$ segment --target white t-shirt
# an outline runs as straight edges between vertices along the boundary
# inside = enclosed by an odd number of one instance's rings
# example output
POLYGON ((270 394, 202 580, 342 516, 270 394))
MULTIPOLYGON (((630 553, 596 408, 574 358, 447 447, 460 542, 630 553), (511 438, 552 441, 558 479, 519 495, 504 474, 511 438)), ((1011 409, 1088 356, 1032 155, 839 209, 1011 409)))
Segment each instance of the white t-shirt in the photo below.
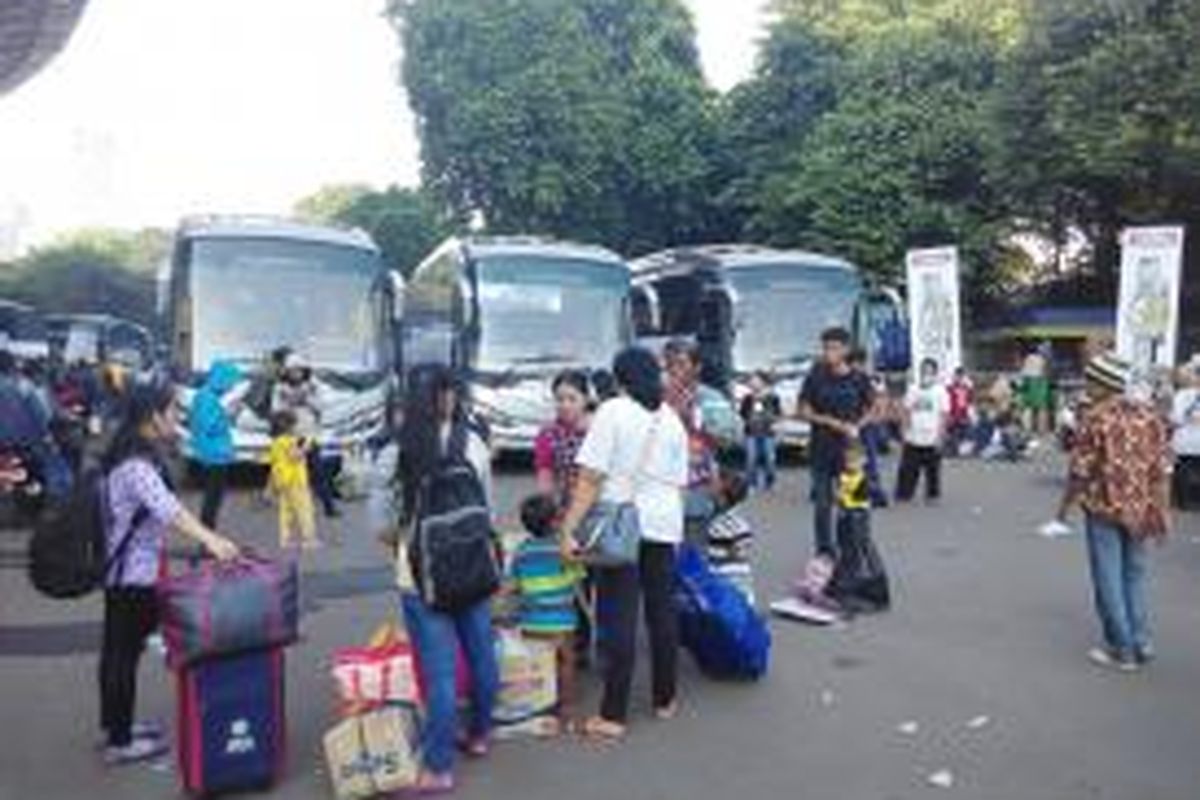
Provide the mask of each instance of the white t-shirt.
POLYGON ((1171 423, 1175 426, 1173 437, 1173 451, 1178 456, 1200 457, 1200 390, 1189 388, 1177 392, 1174 399, 1171 423))
POLYGON ((629 501, 632 483, 632 498, 638 509, 644 540, 675 545, 683 540, 683 508, 682 493, 688 482, 688 451, 687 434, 677 415, 665 404, 654 414, 628 397, 618 397, 604 403, 595 414, 576 460, 577 464, 606 476, 600 495, 603 500, 619 502, 629 501), (647 439, 655 425, 653 442, 643 464, 639 465, 647 439))
POLYGON ((945 387, 939 383, 926 387, 913 385, 908 389, 905 399, 905 406, 909 413, 909 425, 905 435, 905 441, 915 446, 930 447, 940 445, 944 420, 949 411, 949 396, 945 387))

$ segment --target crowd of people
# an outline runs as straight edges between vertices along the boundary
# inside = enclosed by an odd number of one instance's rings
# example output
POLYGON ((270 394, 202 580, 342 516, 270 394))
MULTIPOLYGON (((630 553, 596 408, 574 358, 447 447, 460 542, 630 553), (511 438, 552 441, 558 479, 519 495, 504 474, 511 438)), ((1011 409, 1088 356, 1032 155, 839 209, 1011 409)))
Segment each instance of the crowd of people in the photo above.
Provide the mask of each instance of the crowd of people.
MULTIPOLYGON (((777 429, 786 407, 766 374, 755 376, 735 409, 701 383, 701 357, 693 343, 673 340, 659 356, 634 347, 617 354, 610 373, 561 372, 552 382, 556 411, 533 445, 537 492, 521 504, 521 519, 529 536, 512 555, 508 589, 517 595, 516 625, 524 635, 552 643, 558 656, 561 728, 590 739, 617 743, 628 732, 639 614, 648 632, 653 717, 666 722, 677 716, 680 633, 675 596, 677 555, 686 543, 703 547, 714 527, 738 531, 736 508, 748 491, 772 492, 777 483, 777 429), (601 565, 591 561, 579 535, 599 507, 624 504, 637 512, 637 547, 628 561, 601 565), (595 713, 576 717, 577 670, 598 643, 601 698, 595 713), (741 444, 744 474, 731 473, 726 454, 741 444)), ((80 368, 46 377, 0 353, 0 398, 6 437, 37 459, 61 458, 69 475, 80 459, 56 439, 52 422, 58 414, 110 416, 110 434, 102 462, 108 483, 110 549, 122 542, 122 556, 105 575, 105 615, 100 674, 101 721, 110 764, 130 763, 159 754, 165 748, 162 729, 134 721, 138 659, 159 621, 153 587, 165 570, 165 537, 173 530, 199 543, 213 558, 235 559, 240 549, 221 529, 220 513, 234 453, 232 421, 247 404, 271 422, 268 491, 279 507, 280 547, 318 547, 314 498, 332 518, 338 511, 331 469, 320 448, 321 390, 301 358, 283 349, 271 355, 268 383, 246 381, 234 364, 215 363, 187 408, 192 457, 198 462, 202 496, 200 515, 187 512, 172 481, 167 454, 177 435, 179 402, 172 390, 154 381, 125 387, 92 379, 80 368)), ((994 447, 1008 426, 1050 433, 1046 386, 1034 381, 1019 406, 1003 377, 981 394, 961 368, 943 383, 941 364, 924 360, 904 393, 892 393, 883 377, 871 374, 847 331, 834 328, 821 335, 822 351, 796 401, 796 416, 810 424, 808 459, 811 481, 813 560, 802 568, 796 595, 822 608, 844 615, 886 609, 890 601, 884 572, 870 541, 871 509, 912 501, 922 481, 928 504, 942 498, 941 461, 979 443, 994 447), (881 455, 896 442, 901 446, 893 492, 882 471, 881 455)), ((425 685, 418 792, 450 792, 458 753, 481 758, 488 750, 499 681, 490 596, 449 610, 431 602, 412 559, 412 531, 422 523, 430 477, 449 465, 469 470, 490 506, 491 460, 486 421, 474 416, 462 386, 449 368, 433 366, 413 370, 392 439, 399 453, 394 479, 385 483, 398 512, 376 531, 394 565, 399 615, 413 644, 425 685), (471 716, 460 732, 457 689, 460 657, 470 675, 471 716)), ((1154 658, 1144 591, 1146 543, 1166 535, 1172 434, 1166 414, 1145 399, 1130 398, 1128 367, 1104 356, 1087 365, 1087 411, 1076 424, 1068 490, 1057 515, 1064 520, 1075 506, 1083 508, 1103 644, 1089 654, 1096 662, 1131 672, 1154 658)), ((1176 435, 1197 417, 1197 370, 1173 408, 1176 435)))

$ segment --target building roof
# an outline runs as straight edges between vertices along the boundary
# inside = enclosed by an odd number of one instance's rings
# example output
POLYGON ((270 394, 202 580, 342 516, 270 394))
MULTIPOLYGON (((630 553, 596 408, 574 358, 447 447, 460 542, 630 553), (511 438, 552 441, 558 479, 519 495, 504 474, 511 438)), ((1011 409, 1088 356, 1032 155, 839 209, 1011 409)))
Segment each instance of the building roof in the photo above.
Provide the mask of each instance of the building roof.
POLYGON ((75 29, 88 0, 3 0, 0 4, 0 96, 12 90, 29 78, 50 61, 64 46, 75 29))

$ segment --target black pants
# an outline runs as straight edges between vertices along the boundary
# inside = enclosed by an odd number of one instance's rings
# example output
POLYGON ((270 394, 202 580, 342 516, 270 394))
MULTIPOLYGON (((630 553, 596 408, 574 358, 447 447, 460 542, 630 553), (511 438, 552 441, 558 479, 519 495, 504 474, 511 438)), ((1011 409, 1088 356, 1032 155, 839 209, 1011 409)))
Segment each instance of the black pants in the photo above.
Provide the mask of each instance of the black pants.
POLYGON ((101 726, 107 735, 109 745, 124 746, 130 743, 136 697, 138 665, 148 636, 157 628, 159 620, 158 605, 154 588, 147 587, 128 587, 105 590, 103 638, 99 670, 101 726))
POLYGON ((332 465, 329 459, 323 458, 318 447, 312 447, 307 451, 306 458, 311 485, 327 517, 337 512, 335 492, 333 483, 334 479, 332 465))
POLYGON ((211 529, 216 529, 227 486, 229 465, 216 465, 202 464, 199 468, 203 494, 200 519, 205 526, 211 529))
POLYGON ((901 456, 896 495, 899 501, 909 501, 913 499, 921 473, 924 473, 925 481, 926 499, 937 500, 941 494, 941 482, 940 478, 942 455, 940 449, 935 446, 928 447, 916 446, 905 443, 901 456))
POLYGON ((601 644, 604 649, 604 688, 600 716, 608 721, 624 725, 627 718, 636 654, 638 605, 641 598, 649 637, 652 667, 652 693, 654 708, 663 708, 675 701, 677 676, 678 621, 673 596, 675 573, 675 549, 672 545, 644 541, 640 546, 639 565, 600 569, 596 573, 599 606, 603 611, 601 644))

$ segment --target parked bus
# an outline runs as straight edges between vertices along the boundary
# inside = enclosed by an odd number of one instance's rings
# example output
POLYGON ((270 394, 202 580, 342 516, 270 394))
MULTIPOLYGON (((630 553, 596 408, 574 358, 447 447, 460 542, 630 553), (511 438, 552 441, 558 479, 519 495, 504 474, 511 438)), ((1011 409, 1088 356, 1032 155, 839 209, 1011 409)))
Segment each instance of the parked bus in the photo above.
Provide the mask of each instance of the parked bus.
MULTIPOLYGON (((391 329, 394 288, 376 246, 365 233, 266 217, 240 216, 210 216, 184 220, 176 235, 169 271, 161 285, 165 292, 163 307, 168 316, 172 368, 193 388, 216 360, 230 360, 243 367, 250 382, 261 377, 269 352, 288 346, 311 366, 322 391, 321 441, 332 451, 359 444, 382 431, 392 371, 391 329)), ((269 442, 265 409, 244 408, 235 421, 234 439, 239 460, 258 460, 269 442)), ((182 398, 186 407, 191 397, 186 387, 182 398)))
POLYGON ((0 299, 0 350, 7 350, 20 359, 36 359, 49 357, 49 340, 44 319, 36 310, 29 306, 13 301, 0 299))
POLYGON ((626 310, 630 283, 629 267, 619 256, 603 248, 530 237, 473 237, 447 240, 417 267, 406 288, 400 351, 402 364, 445 363, 459 368, 467 378, 474 407, 490 422, 494 444, 501 450, 529 450, 540 427, 554 418, 550 382, 554 374, 568 367, 589 370, 608 368, 614 355, 632 339, 626 310))
POLYGON ((82 361, 92 364, 115 363, 139 373, 149 369, 153 364, 155 357, 154 337, 146 327, 134 322, 103 314, 58 314, 45 317, 51 349, 67 363, 82 361))
POLYGON ((779 428, 781 439, 788 444, 805 444, 810 430, 807 424, 795 419, 796 401, 802 384, 820 351, 820 332, 835 325, 847 328, 864 347, 870 344, 868 319, 879 314, 895 293, 868 292, 858 268, 841 259, 800 251, 783 251, 748 245, 715 245, 666 250, 633 262, 632 315, 638 337, 653 345, 676 336, 695 340, 701 353, 704 382, 741 398, 750 375, 762 371, 773 376, 786 416, 779 428))

